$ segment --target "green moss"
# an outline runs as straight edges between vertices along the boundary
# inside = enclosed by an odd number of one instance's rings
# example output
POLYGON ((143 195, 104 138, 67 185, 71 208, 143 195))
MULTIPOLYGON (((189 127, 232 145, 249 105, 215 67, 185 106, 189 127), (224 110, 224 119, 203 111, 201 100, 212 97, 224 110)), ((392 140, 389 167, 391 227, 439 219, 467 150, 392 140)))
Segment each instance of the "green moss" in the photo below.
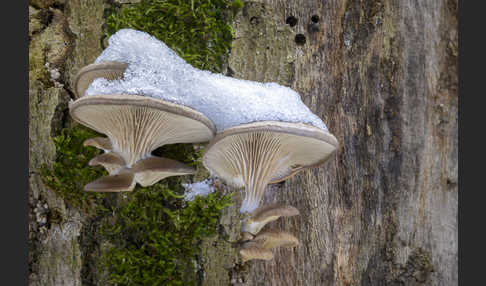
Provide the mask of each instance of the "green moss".
MULTIPOLYGON (((102 268, 108 271, 110 282, 117 285, 191 285, 196 278, 194 260, 200 251, 200 240, 217 232, 222 209, 230 204, 232 200, 231 196, 217 192, 204 197, 197 197, 191 202, 185 202, 182 197, 181 177, 170 177, 148 188, 136 187, 133 192, 112 195, 84 192, 82 186, 108 173, 102 167, 89 167, 88 161, 102 152, 96 148, 82 146, 84 140, 101 135, 79 125, 62 131, 61 135, 54 138, 57 156, 53 166, 43 166, 42 171, 43 182, 69 203, 82 209, 96 221, 102 223, 102 228, 93 227, 89 237, 103 237, 111 247, 101 261, 102 268)), ((125 5, 108 13, 106 21, 107 34, 111 35, 121 28, 129 27, 147 32, 161 40, 174 50, 189 63, 198 68, 218 72, 226 60, 231 43, 233 30, 228 22, 243 5, 241 0, 193 0, 189 1, 171 0, 145 1, 137 4, 125 5)), ((197 173, 192 179, 199 180, 208 175, 201 162, 202 149, 195 147, 191 144, 174 144, 164 146, 153 152, 154 155, 175 159, 196 168, 197 173)))
POLYGON ((99 202, 103 198, 104 194, 85 192, 83 186, 101 176, 109 174, 104 169, 89 167, 88 162, 94 157, 102 152, 94 147, 84 147, 83 142, 89 138, 101 136, 97 133, 81 126, 76 126, 70 129, 63 129, 60 135, 54 138, 54 142, 56 149, 56 159, 52 167, 44 165, 41 169, 41 175, 43 180, 46 185, 60 195, 69 204, 77 206, 82 210, 88 213, 95 212, 99 202))
POLYGON ((213 193, 205 197, 197 197, 194 201, 185 203, 177 193, 169 189, 165 183, 159 183, 149 188, 138 187, 129 195, 128 202, 114 211, 116 218, 114 224, 107 225, 103 231, 115 246, 110 250, 105 258, 104 265, 110 272, 110 282, 119 285, 188 285, 193 282, 195 270, 194 272, 193 260, 199 251, 199 243, 203 237, 217 233, 220 213, 222 209, 231 203, 231 197, 213 193))
POLYGON ((228 23, 238 9, 242 7, 242 1, 218 0, 153 0, 149 1, 144 0, 139 3, 123 7, 117 11, 113 11, 107 16, 106 25, 108 36, 123 28, 131 28, 147 32, 166 44, 188 62, 195 67, 216 72, 221 71, 222 64, 227 60, 227 56, 233 35, 232 27, 228 23))

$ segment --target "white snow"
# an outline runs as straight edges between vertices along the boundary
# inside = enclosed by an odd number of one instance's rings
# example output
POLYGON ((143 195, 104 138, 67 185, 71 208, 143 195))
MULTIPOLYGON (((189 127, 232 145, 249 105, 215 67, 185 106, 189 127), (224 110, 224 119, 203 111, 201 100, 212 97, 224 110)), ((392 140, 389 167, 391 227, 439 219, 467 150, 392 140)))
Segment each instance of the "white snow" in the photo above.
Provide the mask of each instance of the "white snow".
POLYGON ((182 184, 185 190, 184 198, 186 201, 190 201, 194 200, 195 197, 199 195, 202 196, 206 196, 214 191, 213 181, 210 179, 205 179, 207 180, 197 182, 190 184, 182 184))
POLYGON ((197 69, 188 64, 173 51, 160 41, 144 32, 128 29, 122 29, 110 37, 108 46, 96 60, 96 63, 106 61, 115 61, 129 63, 123 79, 109 81, 102 78, 96 79, 86 91, 86 95, 107 94, 114 94, 121 93, 148 96, 165 100, 190 107, 202 113, 212 120, 219 132, 231 127, 246 123, 270 120, 275 121, 307 123, 319 128, 327 130, 326 126, 319 117, 312 113, 306 105, 302 102, 299 94, 293 90, 275 83, 263 83, 237 79, 197 69))

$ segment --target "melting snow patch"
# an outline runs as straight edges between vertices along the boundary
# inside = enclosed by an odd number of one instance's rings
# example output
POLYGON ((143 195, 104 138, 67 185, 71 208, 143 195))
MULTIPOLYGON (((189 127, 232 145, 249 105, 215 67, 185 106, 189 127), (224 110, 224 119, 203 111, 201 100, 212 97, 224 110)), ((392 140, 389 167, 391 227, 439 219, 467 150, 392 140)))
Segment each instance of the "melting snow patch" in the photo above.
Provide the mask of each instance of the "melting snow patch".
POLYGON ((109 81, 103 78, 95 79, 86 92, 87 96, 99 94, 131 94, 148 96, 165 100, 190 107, 202 113, 212 120, 219 132, 231 127, 251 122, 266 121, 300 122, 309 124, 327 131, 326 126, 319 117, 312 113, 302 101, 299 94, 293 90, 275 83, 263 83, 237 79, 197 69, 188 64, 173 51, 163 43, 147 33, 130 29, 122 29, 110 37, 108 46, 96 60, 96 63, 108 61, 124 62, 129 64, 122 79, 109 81))
POLYGON ((192 201, 198 195, 202 196, 206 196, 214 191, 213 180, 209 179, 205 179, 207 180, 197 182, 190 184, 182 184, 186 192, 185 191, 184 197, 186 201, 192 201))

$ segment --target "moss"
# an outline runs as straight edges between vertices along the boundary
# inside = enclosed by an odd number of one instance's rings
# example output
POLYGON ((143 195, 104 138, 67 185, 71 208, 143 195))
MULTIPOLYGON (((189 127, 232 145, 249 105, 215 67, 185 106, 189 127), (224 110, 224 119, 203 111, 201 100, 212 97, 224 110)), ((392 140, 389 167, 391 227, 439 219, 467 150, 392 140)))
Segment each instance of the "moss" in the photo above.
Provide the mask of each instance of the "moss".
POLYGON ((87 192, 83 191, 83 186, 101 176, 109 174, 104 169, 89 167, 88 162, 94 157, 102 152, 94 147, 83 147, 84 140, 101 135, 97 133, 81 126, 76 126, 70 129, 63 129, 60 135, 54 138, 54 142, 56 149, 56 159, 51 169, 45 165, 41 168, 41 175, 44 183, 62 197, 67 203, 79 207, 83 212, 92 214, 95 213, 100 205, 98 204, 104 196, 103 194, 87 192))
POLYGON ((110 282, 119 285, 188 285, 194 282, 195 276, 193 260, 199 251, 199 243, 204 237, 215 234, 218 230, 219 218, 222 209, 231 203, 231 197, 214 192, 206 197, 196 197, 194 201, 185 203, 179 194, 181 190, 174 191, 168 188, 166 183, 159 183, 149 188, 137 187, 128 197, 126 204, 114 210, 116 214, 115 223, 105 226, 104 233, 115 246, 107 253, 103 264, 110 272, 110 282))
POLYGON ((123 7, 117 11, 111 11, 106 20, 106 28, 108 36, 123 28, 131 28, 147 32, 162 41, 175 51, 190 64, 198 68, 217 72, 221 71, 222 65, 227 59, 228 51, 230 47, 233 34, 232 28, 228 23, 238 9, 242 7, 242 1, 218 0, 194 0, 190 1, 170 0, 155 0, 149 1, 145 0, 139 3, 123 7))
MULTIPOLYGON (((97 247, 90 240, 104 241, 109 247, 100 261, 85 261, 84 271, 102 266, 97 272, 107 273, 109 282, 118 285, 189 285, 197 280, 194 262, 200 251, 200 241, 218 232, 221 209, 231 204, 231 196, 215 192, 206 197, 197 197, 193 202, 185 202, 182 197, 181 177, 171 177, 148 188, 136 187, 133 192, 112 195, 84 192, 82 186, 108 173, 102 167, 88 167, 89 160, 102 152, 93 147, 83 147, 83 140, 101 135, 83 127, 76 126, 62 130, 61 135, 54 138, 56 150, 56 159, 52 167, 45 165, 42 169, 43 182, 61 196, 69 204, 77 206, 90 216, 92 224, 87 231, 85 244, 97 247)), ((129 27, 148 32, 164 42, 188 62, 198 68, 219 72, 226 61, 232 38, 232 27, 227 24, 237 11, 243 6, 241 1, 218 0, 164 1, 156 0, 121 6, 108 12, 106 19, 106 32, 108 36, 122 28, 129 27)), ((201 164, 202 149, 199 145, 185 144, 166 145, 153 152, 154 155, 175 159, 196 168, 197 173, 192 179, 199 180, 209 175, 201 164)))

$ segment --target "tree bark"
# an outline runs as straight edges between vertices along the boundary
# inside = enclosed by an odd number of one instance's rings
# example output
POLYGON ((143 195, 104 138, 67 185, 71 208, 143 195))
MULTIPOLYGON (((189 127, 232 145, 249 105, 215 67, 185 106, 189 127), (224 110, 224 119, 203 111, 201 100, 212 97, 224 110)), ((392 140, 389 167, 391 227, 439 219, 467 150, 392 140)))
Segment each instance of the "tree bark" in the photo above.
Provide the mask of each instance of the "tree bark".
MULTIPOLYGON (((286 203, 300 209, 300 216, 280 219, 266 226, 289 231, 299 238, 301 245, 294 249, 277 249, 273 261, 251 261, 248 268, 237 266, 237 252, 231 243, 238 239, 240 196, 236 192, 235 205, 225 210, 221 222, 224 235, 204 240, 199 264, 204 272, 200 285, 458 285, 457 232, 458 101, 457 80, 457 0, 301 1, 263 0, 246 2, 234 21, 235 38, 226 73, 238 78, 260 81, 274 81, 297 90, 308 107, 322 119, 341 144, 335 156, 323 166, 305 171, 282 183, 267 188, 263 204, 274 202, 286 203), (291 15, 298 20, 294 27, 285 22, 291 15)), ((66 122, 67 102, 72 94, 71 81, 75 73, 86 64, 92 63, 102 50, 103 11, 109 5, 102 1, 64 0, 38 0, 29 2, 29 94, 30 104, 29 127, 29 180, 30 184, 29 261, 31 285, 87 285, 86 280, 103 286, 103 273, 87 273, 83 266, 100 253, 84 247, 82 235, 89 231, 91 221, 43 185, 39 174, 42 164, 52 164, 56 154, 52 138, 66 122), (60 213, 62 222, 48 221, 53 209, 60 213)))
POLYGON ((457 1, 294 1, 247 1, 235 24, 236 35, 229 66, 236 77, 261 81, 276 81, 294 88, 313 112, 320 116, 340 143, 336 156, 323 166, 303 172, 282 184, 267 188, 265 202, 284 202, 298 208, 302 214, 298 217, 279 220, 273 227, 293 232, 301 241, 301 246, 294 250, 282 249, 276 252, 275 259, 269 262, 254 262, 247 276, 247 285, 458 285, 457 234, 457 168, 458 164, 457 75, 457 1), (294 40, 298 33, 306 38, 305 44, 299 46, 294 40), (297 18, 297 25, 289 27, 285 20, 291 16, 297 18))

